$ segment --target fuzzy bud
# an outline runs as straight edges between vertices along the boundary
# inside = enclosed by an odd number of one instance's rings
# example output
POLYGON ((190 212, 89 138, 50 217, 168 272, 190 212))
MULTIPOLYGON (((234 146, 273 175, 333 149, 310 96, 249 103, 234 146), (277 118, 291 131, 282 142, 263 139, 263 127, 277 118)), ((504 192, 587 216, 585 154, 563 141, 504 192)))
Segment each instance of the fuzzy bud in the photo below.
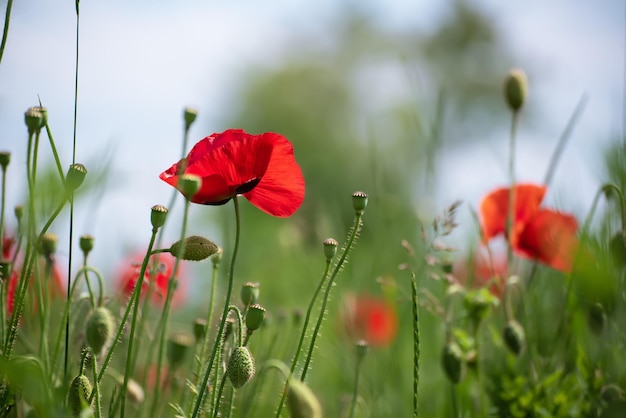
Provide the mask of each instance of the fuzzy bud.
POLYGON ((56 252, 58 241, 56 234, 52 233, 47 233, 43 235, 41 242, 41 251, 44 256, 49 258, 56 252))
POLYGON ((252 304, 254 305, 250 305, 246 313, 245 322, 248 331, 253 331, 258 329, 262 324, 265 316, 266 310, 261 305, 257 304, 252 304))
POLYGON ((368 197, 367 193, 361 191, 357 191, 352 194, 352 198, 353 208, 355 211, 356 215, 361 215, 365 209, 367 205, 368 201, 368 197))
POLYGON ((183 260, 198 261, 203 260, 218 252, 218 247, 215 243, 201 236, 190 236, 181 241, 176 242, 170 247, 169 252, 175 257, 183 260), (184 250, 183 247, 183 242, 184 244, 184 250))
POLYGON ((72 164, 67 172, 65 185, 67 193, 72 193, 81 186, 86 176, 87 171, 84 165, 76 163, 78 164, 72 164))
POLYGON ((193 346, 194 342, 194 337, 190 334, 186 332, 179 332, 170 336, 168 343, 168 348, 167 355, 170 368, 175 369, 179 367, 183 362, 189 350, 189 348, 193 346))
POLYGON ((442 354, 442 364, 447 377, 452 383, 456 384, 460 382, 464 375, 465 364, 463 360, 463 354, 461 349, 458 344, 452 342, 445 345, 442 354))
POLYGON ((255 363, 253 358, 247 347, 240 347, 235 348, 231 354, 226 371, 227 374, 232 384, 236 388, 240 388, 246 384, 255 374, 255 363))
POLYGON ((525 333, 520 323, 514 320, 510 320, 505 327, 503 331, 503 338, 506 344, 510 351, 516 355, 519 355, 523 349, 525 345, 525 333))
POLYGON ((71 410, 73 417, 77 417, 82 416, 82 411, 89 408, 89 399, 92 389, 89 379, 84 375, 80 374, 74 378, 71 384, 68 395, 68 404, 71 410))
POLYGON ((514 112, 518 111, 524 104, 528 90, 528 84, 526 75, 522 70, 514 69, 510 71, 505 80, 504 89, 504 93, 507 104, 514 112))
POLYGON ((94 246, 94 237, 90 235, 84 235, 79 238, 79 245, 85 257, 87 257, 89 253, 93 250, 94 246))
POLYGON ((11 159, 11 153, 7 151, 4 151, 0 152, 0 167, 1 167, 3 171, 5 171, 9 164, 11 159))
POLYGON ((185 125, 185 130, 188 130, 190 127, 195 121, 197 117, 198 113, 197 109, 189 107, 184 108, 184 114, 183 114, 185 125))
POLYGON ((304 383, 296 379, 290 379, 287 390, 286 400, 288 409, 290 413, 290 418, 322 418, 322 410, 320 402, 310 388, 304 383))
POLYGON ((179 178, 177 187, 187 199, 191 199, 200 189, 202 184, 202 179, 198 176, 190 174, 183 174, 179 178))
POLYGON ((91 314, 87 322, 86 334, 87 342, 88 344, 96 355, 100 354, 104 347, 108 346, 113 336, 114 330, 114 320, 110 311, 104 307, 97 307, 91 314))
POLYGON ((259 287, 259 283, 253 282, 247 282, 242 285, 240 293, 241 300, 245 307, 254 304, 258 301, 260 291, 259 287))
POLYGON ((154 205, 151 209, 151 224, 155 230, 163 226, 166 220, 167 216, 168 210, 165 206, 161 205, 154 205))
POLYGON ((336 254, 338 245, 339 245, 337 241, 336 240, 332 238, 327 238, 329 239, 324 240, 323 244, 324 252, 327 262, 328 261, 332 260, 336 254))

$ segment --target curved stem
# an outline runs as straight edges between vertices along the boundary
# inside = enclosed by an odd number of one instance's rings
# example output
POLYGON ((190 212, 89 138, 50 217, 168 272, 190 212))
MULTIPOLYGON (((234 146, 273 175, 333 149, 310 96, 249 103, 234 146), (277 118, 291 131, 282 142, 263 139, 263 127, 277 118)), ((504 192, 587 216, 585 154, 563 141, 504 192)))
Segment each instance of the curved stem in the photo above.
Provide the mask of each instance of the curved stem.
POLYGON ((7 40, 8 36, 9 26, 13 0, 8 0, 5 15, 5 19, 3 33, 2 40, 0 44, 0 63, 2 59, 6 45, 7 40))
POLYGON ((233 199, 235 210, 236 229, 235 234, 235 243, 229 271, 228 285, 224 307, 217 335, 207 367, 201 384, 199 388, 194 407, 192 418, 196 418, 198 416, 201 404, 207 387, 209 376, 211 372, 219 344, 224 328, 233 286, 234 272, 240 239, 240 215, 238 198, 236 195, 233 199))

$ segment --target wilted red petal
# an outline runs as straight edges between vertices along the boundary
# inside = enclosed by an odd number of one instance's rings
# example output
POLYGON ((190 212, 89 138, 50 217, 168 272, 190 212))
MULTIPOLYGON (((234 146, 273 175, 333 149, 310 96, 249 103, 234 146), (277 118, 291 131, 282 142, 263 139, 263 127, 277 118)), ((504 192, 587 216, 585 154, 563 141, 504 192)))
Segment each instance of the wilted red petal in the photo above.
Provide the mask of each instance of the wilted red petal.
MULTIPOLYGON (((505 233, 508 213, 509 192, 509 188, 499 188, 489 194, 481 201, 480 210, 484 239, 488 240, 500 234, 505 233)), ((517 184, 514 189, 515 210, 512 228, 511 241, 514 244, 517 240, 519 235, 524 229, 525 223, 529 221, 537 211, 542 200, 547 190, 545 186, 540 186, 532 184, 517 184)))
POLYGON ((535 259, 559 271, 570 272, 573 265, 573 261, 578 243, 576 236, 578 225, 577 220, 571 215, 546 209, 542 209, 535 214, 520 236, 518 243, 514 247, 517 253, 527 257, 535 259))
POLYGON ((369 344, 375 346, 383 346, 392 342, 397 332, 397 316, 395 310, 385 300, 362 295, 362 296, 347 298, 346 309, 344 320, 345 329, 350 337, 355 340, 364 340, 369 344))

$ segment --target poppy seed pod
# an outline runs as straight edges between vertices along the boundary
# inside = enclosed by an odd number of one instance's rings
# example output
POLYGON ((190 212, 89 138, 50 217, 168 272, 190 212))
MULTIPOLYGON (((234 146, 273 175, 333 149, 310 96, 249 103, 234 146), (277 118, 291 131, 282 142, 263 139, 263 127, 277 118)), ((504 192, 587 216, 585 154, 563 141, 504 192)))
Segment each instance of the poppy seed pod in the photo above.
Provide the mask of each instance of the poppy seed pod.
POLYGON ((168 343, 168 348, 167 355, 169 364, 171 369, 176 369, 182 364, 189 350, 194 344, 194 338, 188 332, 179 332, 170 336, 168 343))
POLYGON ((27 127, 30 135, 40 130, 45 124, 45 119, 46 117, 39 107, 30 107, 25 113, 25 123, 27 127))
POLYGON ((523 329, 520 323, 514 320, 510 320, 505 327, 503 331, 503 338, 507 347, 508 347, 510 351, 516 355, 519 355, 523 349, 525 345, 525 334, 523 329))
POLYGON ((361 215, 366 207, 368 202, 368 197, 367 193, 361 191, 357 191, 352 194, 352 199, 353 207, 357 215, 361 215))
POLYGON ((197 117, 198 113, 197 109, 189 107, 185 107, 183 115, 185 124, 185 128, 187 131, 190 127, 195 121, 197 117))
POLYGON ((167 216, 168 210, 165 206, 161 205, 154 205, 151 209, 151 223, 153 228, 157 229, 163 226, 166 220, 167 216))
POLYGON ((200 341, 201 340, 205 337, 207 329, 207 320, 202 318, 198 318, 194 320, 192 327, 193 333, 196 340, 196 341, 200 341))
POLYGON ((614 235, 611 239, 609 243, 609 249, 614 263, 617 268, 622 268, 622 269, 626 267, 626 234, 621 231, 614 235))
POLYGON ((22 205, 16 205, 14 209, 14 214, 16 218, 18 221, 22 219, 24 211, 24 209, 22 205))
POLYGON ((518 111, 523 105, 526 99, 528 88, 527 78, 524 72, 519 69, 514 69, 510 71, 505 80, 504 91, 506 102, 513 111, 518 111))
POLYGON ((94 246, 94 237, 90 235, 84 235, 79 238, 79 245, 81 249, 82 252, 84 253, 85 257, 93 250, 94 246))
POLYGON ((240 346, 234 349, 230 356, 226 372, 232 384, 236 388, 240 388, 246 384, 255 374, 255 366, 254 359, 249 351, 247 347, 240 346))
POLYGON ((291 418, 322 418, 322 409, 319 401, 315 395, 306 384, 296 379, 290 379, 287 390, 286 400, 291 418))
POLYGON ((3 171, 5 171, 9 164, 11 159, 11 153, 7 151, 4 151, 0 152, 0 167, 1 167, 3 171))
POLYGON ((603 305, 599 303, 593 303, 588 309, 588 315, 587 315, 589 327, 596 335, 600 335, 604 331, 607 319, 605 311, 603 305))
POLYGON ((181 241, 178 241, 171 246, 169 250, 172 256, 183 260, 198 261, 203 260, 218 252, 218 247, 215 243, 201 236, 190 236, 181 241), (183 247, 183 242, 184 244, 184 250, 183 247))
POLYGON ((68 404, 74 417, 80 417, 82 411, 89 408, 89 399, 92 389, 89 379, 84 375, 81 374, 75 377, 71 383, 68 395, 68 404))
POLYGON ((178 180, 178 188, 183 194, 187 199, 192 199, 200 189, 202 185, 202 179, 198 176, 190 174, 183 174, 178 180))
POLYGON ((218 246, 217 252, 211 256, 211 261, 214 267, 217 267, 221 261, 222 260, 223 252, 222 248, 221 248, 218 246))
POLYGON ((47 233, 43 235, 41 242, 41 249, 42 253, 45 257, 49 257, 53 255, 56 251, 58 243, 58 239, 55 233, 47 233))
POLYGON ((240 295, 242 303, 246 306, 255 304, 258 300, 260 291, 259 287, 259 283, 253 282, 247 282, 242 285, 240 295))
POLYGON ((335 239, 331 238, 329 238, 323 241, 324 253, 327 261, 328 261, 332 260, 336 254, 338 245, 338 243, 335 239))
POLYGON ((78 163, 76 164, 72 164, 67 172, 65 186, 68 193, 72 192, 79 188, 82 184, 85 178, 87 171, 84 165, 78 163))
POLYGON ((458 344, 452 342, 445 345, 442 354, 442 364, 447 377, 452 383, 456 384, 460 382, 464 376, 465 366, 463 359, 463 354, 461 349, 458 344))
POLYGON ((110 311, 104 307, 97 307, 91 314, 87 322, 86 333, 87 342, 88 344, 96 355, 100 354, 103 348, 109 344, 113 336, 114 328, 114 320, 110 311))
POLYGON ((246 313, 245 322, 248 331, 253 331, 258 329, 262 324, 265 316, 266 310, 261 305, 257 304, 252 304, 248 309, 246 313))

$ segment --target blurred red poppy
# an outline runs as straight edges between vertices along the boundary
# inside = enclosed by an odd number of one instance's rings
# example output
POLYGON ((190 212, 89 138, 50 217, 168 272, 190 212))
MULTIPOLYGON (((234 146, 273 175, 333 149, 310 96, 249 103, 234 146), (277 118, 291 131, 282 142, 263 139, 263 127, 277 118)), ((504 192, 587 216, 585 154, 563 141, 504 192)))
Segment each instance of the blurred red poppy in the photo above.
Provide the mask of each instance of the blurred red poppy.
MULTIPOLYGON (((169 254, 165 253, 160 253, 151 256, 142 284, 141 295, 143 298, 147 293, 151 283, 153 283, 151 298, 156 305, 164 305, 167 293, 169 280, 173 272, 175 260, 175 258, 169 254)), ((130 296, 135 288, 141 270, 141 266, 145 253, 137 253, 125 261, 118 274, 119 279, 118 283, 121 291, 125 296, 130 296)), ((184 293, 181 284, 180 264, 177 276, 179 283, 173 296, 172 302, 174 306, 181 302, 184 293)))
MULTIPOLYGON (((43 276, 41 277, 40 281, 46 281, 48 285, 48 295, 52 298, 60 298, 66 295, 65 294, 62 276, 56 265, 53 265, 51 272, 51 277, 48 279, 43 276)), ((20 273, 18 270, 12 270, 8 283, 6 298, 6 307, 8 315, 12 314, 14 308, 17 289, 19 283, 20 273)), ((33 313, 37 313, 37 306, 36 302, 37 294, 37 288, 33 282, 33 279, 28 285, 29 299, 33 300, 33 313)), ((43 264, 40 271, 45 271, 43 264)))
MULTIPOLYGON (((508 241, 516 254, 529 258, 535 259, 553 268, 567 273, 572 269, 574 253, 578 243, 576 233, 578 225, 576 219, 571 215, 539 207, 547 187, 530 184, 519 184, 514 187, 514 198, 515 206, 510 235, 508 241)), ((508 212, 509 188, 501 188, 492 192, 483 199, 480 206, 483 236, 486 241, 500 234, 505 234, 508 212)))
POLYGON ((491 294, 500 298, 504 290, 504 280, 509 273, 508 270, 506 256, 500 253, 492 256, 483 249, 476 252, 470 262, 463 261, 454 264, 453 269, 453 275, 461 284, 475 288, 487 287, 491 294))
POLYGON ((293 214, 303 202, 305 191, 304 181, 301 170, 295 160, 292 145, 284 136, 274 133, 265 133, 258 135, 249 134, 242 130, 231 129, 219 134, 215 133, 199 141, 185 158, 160 174, 160 179, 177 188, 179 177, 183 174, 190 174, 198 176, 203 180, 200 190, 191 198, 191 202, 208 205, 219 205, 224 204, 240 193, 255 206, 271 215, 279 217, 287 217, 293 214))
POLYGON ((362 340, 373 346, 384 346, 390 344, 396 336, 398 324, 397 315, 395 309, 384 299, 363 295, 358 296, 347 296, 345 302, 344 323, 347 334, 355 341, 362 340))

